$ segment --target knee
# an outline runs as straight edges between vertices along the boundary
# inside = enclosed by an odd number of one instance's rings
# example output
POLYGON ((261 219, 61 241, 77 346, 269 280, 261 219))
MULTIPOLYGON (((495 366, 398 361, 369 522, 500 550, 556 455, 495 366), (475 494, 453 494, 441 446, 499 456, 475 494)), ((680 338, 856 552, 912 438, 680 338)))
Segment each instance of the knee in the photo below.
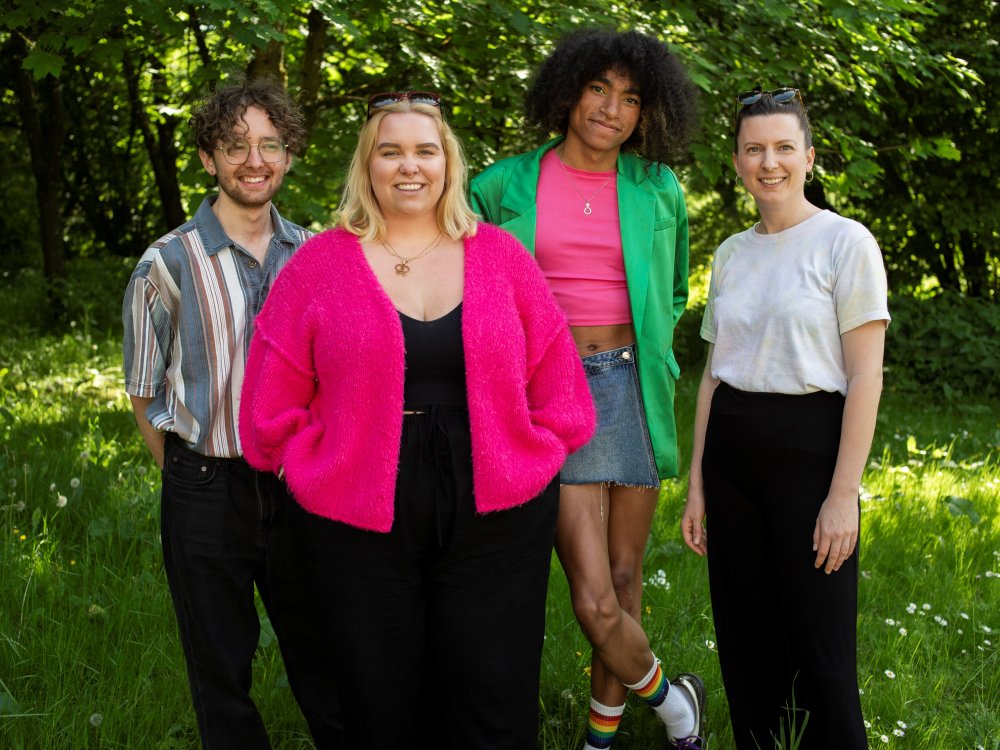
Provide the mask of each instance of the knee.
POLYGON ((586 637, 593 647, 602 648, 608 641, 621 620, 622 610, 614 591, 610 589, 604 593, 588 591, 574 596, 573 601, 574 612, 586 637))
POLYGON ((634 565, 616 566, 611 570, 612 583, 620 608, 637 620, 640 618, 643 587, 641 572, 641 567, 637 570, 634 565))

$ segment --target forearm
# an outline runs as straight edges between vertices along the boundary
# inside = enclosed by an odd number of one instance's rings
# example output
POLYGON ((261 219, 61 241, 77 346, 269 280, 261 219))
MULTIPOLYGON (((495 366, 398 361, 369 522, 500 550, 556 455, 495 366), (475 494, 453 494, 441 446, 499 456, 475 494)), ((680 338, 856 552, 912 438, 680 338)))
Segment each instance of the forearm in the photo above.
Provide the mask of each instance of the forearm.
POLYGON ((838 455, 829 493, 830 497, 856 502, 863 473, 870 451, 876 423, 877 412, 882 386, 882 379, 879 370, 856 374, 849 382, 847 396, 845 402, 838 455))
POLYGON ((164 461, 164 452, 165 434, 157 430, 146 418, 145 413, 153 398, 141 397, 129 394, 136 422, 145 443, 157 464, 162 469, 164 461))
POLYGON ((701 466, 712 399, 719 382, 711 376, 710 369, 712 349, 710 346, 706 367, 700 382, 696 402, 696 410, 694 424, 693 444, 690 469, 689 490, 693 488, 700 494, 702 493, 702 473, 701 466))

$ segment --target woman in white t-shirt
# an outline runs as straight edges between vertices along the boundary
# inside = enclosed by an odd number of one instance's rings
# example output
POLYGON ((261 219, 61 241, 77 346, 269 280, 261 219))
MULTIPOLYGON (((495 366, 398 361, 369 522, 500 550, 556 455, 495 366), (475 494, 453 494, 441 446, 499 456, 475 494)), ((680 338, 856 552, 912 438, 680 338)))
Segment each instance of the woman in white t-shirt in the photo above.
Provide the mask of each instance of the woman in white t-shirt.
POLYGON ((699 555, 707 555, 717 641, 736 745, 740 749, 772 746, 773 738, 801 737, 800 750, 867 748, 856 678, 856 629, 860 482, 871 445, 881 389, 884 337, 888 320, 885 272, 877 243, 864 226, 808 203, 803 185, 812 179, 815 154, 808 119, 798 90, 788 88, 739 94, 733 167, 757 205, 761 220, 752 228, 726 239, 716 252, 701 335, 711 344, 698 395, 688 500, 681 524, 686 544, 699 555), (707 516, 712 535, 702 526, 707 516))

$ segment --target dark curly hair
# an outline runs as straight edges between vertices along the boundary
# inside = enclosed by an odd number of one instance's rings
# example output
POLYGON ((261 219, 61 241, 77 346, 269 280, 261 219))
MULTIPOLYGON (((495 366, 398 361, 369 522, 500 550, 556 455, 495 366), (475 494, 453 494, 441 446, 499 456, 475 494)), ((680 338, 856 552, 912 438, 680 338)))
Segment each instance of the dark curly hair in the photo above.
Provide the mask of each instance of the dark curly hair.
POLYGON ((804 134, 804 145, 807 150, 813 145, 812 131, 810 122, 800 92, 796 97, 787 102, 776 102, 768 95, 764 95, 756 102, 750 105, 741 106, 737 103, 738 109, 735 120, 734 137, 734 151, 738 143, 738 137, 743 121, 749 117, 762 116, 776 114, 788 114, 796 117, 804 134))
POLYGON ((270 77, 248 80, 242 79, 218 89, 195 110, 189 122, 199 148, 210 153, 220 141, 227 139, 239 126, 240 121, 249 107, 255 106, 264 110, 292 153, 300 152, 305 144, 305 120, 298 106, 288 95, 278 81, 270 77))
POLYGON ((635 31, 621 32, 599 29, 576 31, 564 37, 538 70, 529 88, 526 99, 526 113, 528 120, 549 131, 567 132, 570 112, 580 99, 585 85, 609 70, 625 73, 638 85, 641 96, 640 118, 636 128, 621 148, 637 153, 650 161, 665 163, 687 157, 687 147, 697 128, 697 90, 677 57, 658 39, 635 31))

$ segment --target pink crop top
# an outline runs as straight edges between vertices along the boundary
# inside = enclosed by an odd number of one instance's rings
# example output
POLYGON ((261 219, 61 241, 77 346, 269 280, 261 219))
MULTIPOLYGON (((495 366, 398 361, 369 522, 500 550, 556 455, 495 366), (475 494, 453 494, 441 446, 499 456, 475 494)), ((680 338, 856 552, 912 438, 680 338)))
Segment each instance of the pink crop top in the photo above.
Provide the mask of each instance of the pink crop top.
POLYGON ((573 327, 632 323, 622 249, 618 208, 616 172, 586 172, 562 165, 554 149, 542 157, 537 192, 535 257, 554 295, 573 327), (583 212, 588 201, 592 213, 583 212))

